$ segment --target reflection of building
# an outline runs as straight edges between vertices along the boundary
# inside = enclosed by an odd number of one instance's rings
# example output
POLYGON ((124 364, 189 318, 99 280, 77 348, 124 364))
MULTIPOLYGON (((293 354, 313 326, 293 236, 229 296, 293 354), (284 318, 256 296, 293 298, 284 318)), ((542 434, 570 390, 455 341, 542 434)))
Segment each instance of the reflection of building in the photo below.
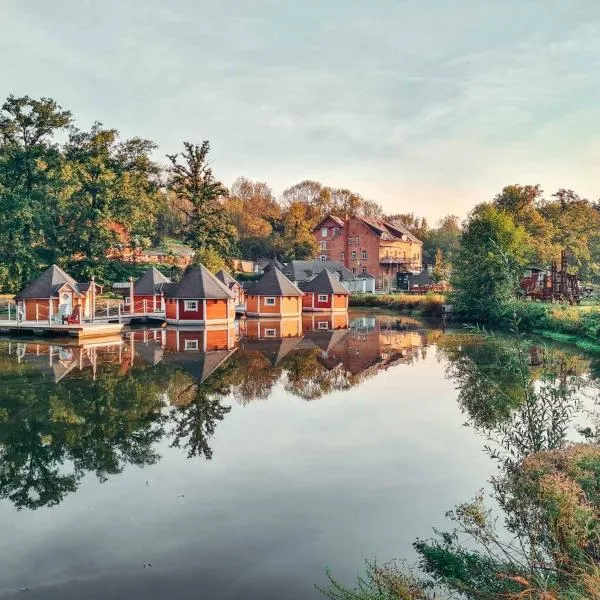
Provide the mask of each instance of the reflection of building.
POLYGON ((298 337, 302 335, 302 320, 298 317, 290 317, 286 318, 248 318, 244 321, 243 332, 245 338, 252 339, 279 339, 293 337, 298 337))
POLYGON ((339 312, 337 313, 321 313, 317 314, 313 313, 303 313, 302 318, 302 327, 304 332, 308 332, 317 330, 324 331, 348 328, 349 324, 348 312, 339 312))

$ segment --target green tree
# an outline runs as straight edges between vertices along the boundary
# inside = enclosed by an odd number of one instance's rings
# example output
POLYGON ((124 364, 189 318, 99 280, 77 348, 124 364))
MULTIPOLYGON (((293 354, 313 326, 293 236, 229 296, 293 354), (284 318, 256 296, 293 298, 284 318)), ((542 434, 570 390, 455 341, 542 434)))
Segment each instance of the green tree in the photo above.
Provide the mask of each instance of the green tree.
POLYGON ((282 245, 281 250, 286 260, 300 260, 312 257, 317 253, 317 244, 312 232, 312 228, 311 221, 309 217, 309 209, 305 203, 298 201, 294 201, 288 205, 284 211, 283 222, 283 233, 281 241, 282 245))
POLYGON ((182 154, 167 155, 171 164, 169 174, 168 187, 178 198, 187 214, 185 237, 188 243, 195 249, 212 248, 222 256, 234 256, 237 251, 238 233, 222 203, 228 192, 225 186, 215 178, 208 160, 210 145, 208 141, 204 141, 200 146, 185 141, 182 154))
POLYGON ((195 254, 192 262, 194 265, 201 264, 214 274, 220 270, 227 268, 227 261, 213 248, 210 247, 197 250, 195 254))
POLYGON ((0 265, 0 285, 10 291, 17 291, 43 268, 56 259, 58 231, 62 225, 59 208, 62 187, 62 157, 58 146, 54 140, 56 134, 66 129, 71 124, 71 112, 62 109, 54 100, 47 98, 33 99, 28 96, 18 98, 10 95, 0 109, 0 265))
POLYGON ((507 213, 489 204, 482 204, 471 213, 460 241, 460 247, 454 258, 451 282, 454 289, 450 299, 457 314, 468 316, 470 320, 482 322, 499 322, 507 317, 511 303, 517 293, 519 282, 527 252, 527 235, 523 228, 515 224, 513 218, 507 213))
POLYGON ((444 257, 443 251, 438 247, 435 254, 434 265, 432 274, 432 278, 437 282, 443 281, 447 279, 449 274, 449 267, 444 257))

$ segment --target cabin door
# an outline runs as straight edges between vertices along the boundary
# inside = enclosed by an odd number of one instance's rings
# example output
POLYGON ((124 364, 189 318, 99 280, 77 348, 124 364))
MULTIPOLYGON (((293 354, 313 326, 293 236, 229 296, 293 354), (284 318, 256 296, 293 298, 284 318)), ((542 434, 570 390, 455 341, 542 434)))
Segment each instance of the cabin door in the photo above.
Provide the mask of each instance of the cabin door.
POLYGON ((64 291, 61 295, 61 299, 60 304, 59 311, 61 315, 70 316, 72 313, 72 295, 64 291))

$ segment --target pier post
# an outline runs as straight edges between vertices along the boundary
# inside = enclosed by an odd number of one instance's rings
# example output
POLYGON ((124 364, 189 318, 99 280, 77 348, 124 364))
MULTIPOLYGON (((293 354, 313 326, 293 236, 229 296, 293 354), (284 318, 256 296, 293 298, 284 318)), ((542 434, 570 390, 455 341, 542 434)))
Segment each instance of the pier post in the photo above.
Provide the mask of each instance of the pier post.
POLYGON ((130 310, 130 316, 133 317, 135 312, 134 299, 134 289, 133 278, 131 275, 129 278, 129 284, 130 310))
POLYGON ((118 322, 121 323, 121 304, 119 301, 118 306, 118 322))
MULTIPOLYGON (((91 276, 91 298, 92 302, 91 313, 91 317, 92 323, 94 322, 96 307, 96 297, 95 280, 95 276, 91 276)), ((79 320, 82 321, 82 319, 79 320)))

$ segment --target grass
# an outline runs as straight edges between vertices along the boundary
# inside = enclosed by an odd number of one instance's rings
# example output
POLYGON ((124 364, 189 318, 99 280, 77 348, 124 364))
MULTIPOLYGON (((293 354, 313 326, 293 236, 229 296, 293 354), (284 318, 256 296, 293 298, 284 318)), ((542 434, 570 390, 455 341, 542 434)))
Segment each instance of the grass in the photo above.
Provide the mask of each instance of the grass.
POLYGON ((406 294, 383 294, 379 295, 369 294, 354 294, 350 297, 349 306, 354 307, 380 308, 402 312, 412 313, 427 316, 442 316, 442 306, 446 301, 444 296, 439 294, 414 295, 406 294))

